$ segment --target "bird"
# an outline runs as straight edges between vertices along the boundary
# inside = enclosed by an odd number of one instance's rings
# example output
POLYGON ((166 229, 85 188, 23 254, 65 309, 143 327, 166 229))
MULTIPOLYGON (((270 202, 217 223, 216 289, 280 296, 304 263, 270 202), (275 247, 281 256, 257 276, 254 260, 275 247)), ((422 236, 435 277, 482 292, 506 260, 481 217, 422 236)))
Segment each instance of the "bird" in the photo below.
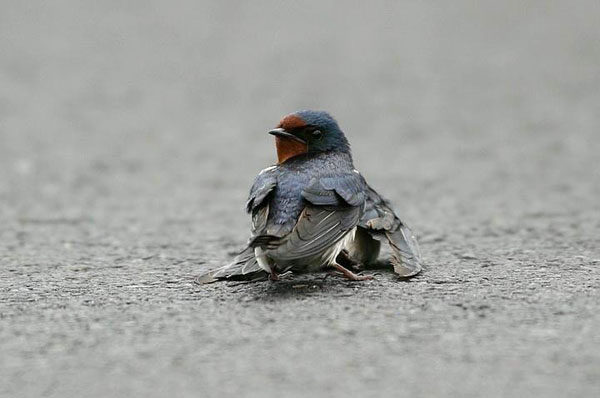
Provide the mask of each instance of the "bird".
POLYGON ((335 119, 327 111, 301 110, 284 116, 274 129, 267 132, 276 138, 277 163, 261 171, 255 179, 246 202, 246 210, 251 216, 251 235, 245 248, 230 263, 202 274, 195 281, 201 284, 223 280, 280 280, 282 275, 329 270, 352 281, 372 280, 372 276, 360 274, 360 270, 377 261, 382 243, 389 244, 392 256, 389 261, 398 277, 407 278, 418 274, 423 267, 418 243, 410 228, 395 214, 389 202, 377 193, 354 166, 349 142, 335 119))

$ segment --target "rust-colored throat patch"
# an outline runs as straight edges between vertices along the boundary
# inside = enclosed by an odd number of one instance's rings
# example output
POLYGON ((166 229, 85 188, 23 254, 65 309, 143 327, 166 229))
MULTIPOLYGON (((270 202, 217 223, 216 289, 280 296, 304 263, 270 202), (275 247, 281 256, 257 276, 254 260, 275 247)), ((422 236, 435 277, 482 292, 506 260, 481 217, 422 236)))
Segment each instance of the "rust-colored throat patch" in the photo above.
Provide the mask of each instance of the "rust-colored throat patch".
POLYGON ((276 136, 275 139, 276 147, 277 151, 278 163, 282 163, 291 158, 308 152, 308 146, 292 138, 276 136))

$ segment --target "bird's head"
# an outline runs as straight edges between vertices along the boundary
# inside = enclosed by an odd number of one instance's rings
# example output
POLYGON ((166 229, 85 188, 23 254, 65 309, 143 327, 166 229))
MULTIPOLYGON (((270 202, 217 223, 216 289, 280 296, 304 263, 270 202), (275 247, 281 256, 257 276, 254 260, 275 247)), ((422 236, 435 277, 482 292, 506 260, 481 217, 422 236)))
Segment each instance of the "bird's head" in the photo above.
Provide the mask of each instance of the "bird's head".
POLYGON ((276 137, 276 144, 279 163, 283 163, 288 159, 301 154, 334 151, 342 152, 350 154, 350 146, 344 134, 339 127, 335 119, 330 115, 323 111, 301 110, 288 115, 281 119, 277 126, 278 127, 268 132, 276 137))

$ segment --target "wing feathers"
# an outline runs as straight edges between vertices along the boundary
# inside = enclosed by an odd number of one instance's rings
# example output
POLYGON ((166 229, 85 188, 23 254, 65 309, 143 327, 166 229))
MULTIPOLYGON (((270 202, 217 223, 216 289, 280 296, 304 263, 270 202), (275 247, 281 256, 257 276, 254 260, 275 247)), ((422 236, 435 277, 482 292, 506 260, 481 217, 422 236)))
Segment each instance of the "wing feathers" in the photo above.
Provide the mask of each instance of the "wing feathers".
POLYGON ((388 202, 383 199, 376 191, 368 186, 366 209, 359 225, 367 230, 373 238, 380 240, 387 240, 392 250, 393 254, 391 260, 394 270, 399 276, 408 277, 418 274, 422 269, 421 256, 417 241, 408 227, 400 221, 391 208, 388 202))
POLYGON ((355 172, 336 176, 327 176, 313 179, 308 186, 303 190, 302 195, 305 199, 315 205, 328 206, 341 206, 348 205, 357 207, 363 205, 365 198, 365 193, 366 184, 360 175, 355 172))
POLYGON ((252 186, 248 199, 246 203, 246 208, 247 212, 250 212, 257 208, 267 197, 276 186, 277 182, 276 176, 269 172, 261 172, 257 177, 252 186))
POLYGON ((393 251, 393 255, 391 261, 395 271, 399 276, 408 277, 418 274, 422 269, 421 260, 421 256, 417 241, 410 230, 406 225, 401 225, 395 232, 386 232, 386 236, 393 251))
POLYGON ((307 206, 303 211, 300 216, 296 226, 291 233, 281 240, 281 244, 274 250, 268 253, 276 259, 289 260, 312 256, 320 253, 340 240, 351 230, 357 225, 361 212, 361 208, 357 207, 331 208, 318 208, 311 206, 307 206))

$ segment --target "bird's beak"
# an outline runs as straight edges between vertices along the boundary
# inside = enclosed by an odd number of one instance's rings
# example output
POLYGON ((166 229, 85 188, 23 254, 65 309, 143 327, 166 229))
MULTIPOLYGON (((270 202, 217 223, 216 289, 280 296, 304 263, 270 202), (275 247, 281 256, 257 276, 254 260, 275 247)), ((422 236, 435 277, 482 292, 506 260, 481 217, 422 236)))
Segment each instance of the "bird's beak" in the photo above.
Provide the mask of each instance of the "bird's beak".
POLYGON ((285 129, 281 128, 275 128, 277 129, 270 130, 268 133, 277 137, 293 139, 303 144, 306 144, 306 141, 286 131, 285 129))

